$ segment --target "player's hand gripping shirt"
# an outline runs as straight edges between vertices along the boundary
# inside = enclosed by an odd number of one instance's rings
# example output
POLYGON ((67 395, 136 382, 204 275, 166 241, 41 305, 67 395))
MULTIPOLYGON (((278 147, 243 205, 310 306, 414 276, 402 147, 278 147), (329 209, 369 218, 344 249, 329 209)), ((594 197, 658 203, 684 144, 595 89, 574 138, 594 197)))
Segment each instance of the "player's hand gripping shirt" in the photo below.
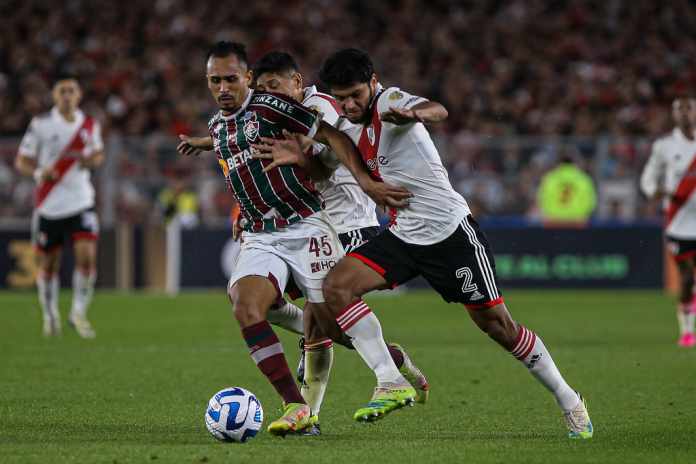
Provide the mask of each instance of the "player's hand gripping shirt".
POLYGON ((391 232, 406 243, 425 245, 442 241, 455 231, 464 217, 471 213, 465 199, 453 189, 438 152, 425 126, 421 123, 411 123, 401 126, 381 121, 379 115, 393 107, 409 109, 426 99, 411 95, 395 87, 384 89, 379 87, 371 110, 369 122, 363 125, 339 125, 339 129, 348 134, 358 147, 372 177, 407 189, 415 196, 409 200, 409 206, 392 212, 391 232))
MULTIPOLYGON (((367 227, 379 225, 375 211, 375 204, 369 196, 363 192, 355 179, 347 168, 339 163, 330 178, 323 182, 317 183, 317 187, 321 193, 325 203, 325 212, 338 234, 367 227)), ((303 105, 319 112, 325 122, 333 126, 337 125, 340 115, 340 109, 336 103, 334 97, 318 92, 315 86, 304 88, 304 96, 303 105)), ((316 152, 326 152, 330 150, 318 143, 315 147, 316 152)), ((344 120, 343 124, 347 127, 350 123, 344 120)))
POLYGON ((37 116, 32 119, 19 147, 19 154, 36 160, 38 169, 54 168, 58 175, 56 180, 38 184, 36 192, 36 210, 41 216, 51 219, 64 218, 94 206, 94 190, 90 180, 90 170, 80 167, 80 157, 88 157, 95 153, 104 150, 99 123, 79 110, 75 111, 75 119, 71 122, 66 120, 60 113, 57 108, 53 108, 50 112, 37 116))
POLYGON ((260 137, 283 138, 282 129, 314 137, 321 121, 319 115, 286 96, 274 93, 258 93, 250 90, 247 98, 238 111, 228 117, 219 112, 209 121, 209 130, 219 162, 229 187, 240 205, 244 230, 254 232, 272 232, 297 222, 322 210, 322 201, 320 195, 306 172, 296 166, 281 166, 264 173, 263 168, 270 164, 270 160, 251 158, 252 144, 260 142, 260 137))
POLYGON ((665 200, 666 222, 666 234, 671 237, 681 239, 696 239, 696 140, 690 140, 685 137, 679 128, 675 128, 671 134, 659 139, 653 144, 652 153, 643 171, 641 178, 641 188, 646 195, 653 196, 660 187, 667 196, 665 200))

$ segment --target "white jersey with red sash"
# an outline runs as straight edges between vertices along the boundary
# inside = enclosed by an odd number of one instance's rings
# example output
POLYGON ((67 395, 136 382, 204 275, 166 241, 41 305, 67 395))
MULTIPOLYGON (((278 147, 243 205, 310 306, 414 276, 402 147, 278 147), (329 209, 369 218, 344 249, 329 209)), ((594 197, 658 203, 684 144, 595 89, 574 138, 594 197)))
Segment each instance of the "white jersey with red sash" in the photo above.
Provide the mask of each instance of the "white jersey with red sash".
MULTIPOLYGON (((376 215, 375 204, 368 195, 364 193, 351 173, 345 166, 338 163, 336 169, 326 181, 317 183, 317 187, 322 195, 325 203, 325 212, 337 233, 347 233, 355 230, 379 225, 376 215)), ((317 91, 315 86, 304 88, 304 105, 320 113, 323 121, 333 126, 337 125, 341 112, 340 108, 332 96, 317 91)), ((334 158, 329 161, 337 162, 333 153, 320 144, 315 145, 315 151, 328 154, 322 158, 334 158)), ((351 123, 342 122, 346 126, 351 123)))
POLYGON ((390 229, 395 236, 407 243, 421 245, 428 245, 440 242, 452 234, 458 227, 464 217, 470 214, 470 210, 464 198, 453 189, 438 152, 425 126, 421 123, 412 123, 400 126, 381 121, 379 115, 392 107, 409 109, 417 104, 428 100, 421 97, 411 95, 395 87, 384 89, 379 85, 371 110, 369 123, 362 125, 340 125, 339 129, 345 132, 357 145, 373 178, 407 188, 414 196, 407 207, 393 212, 390 229))
POLYGON ((55 107, 50 112, 33 118, 20 144, 19 154, 36 160, 39 169, 54 167, 58 175, 57 180, 39 183, 36 190, 36 212, 49 219, 58 219, 70 216, 94 206, 94 190, 90 180, 90 171, 80 167, 78 156, 88 157, 104 148, 99 125, 93 118, 84 115, 83 111, 77 110, 73 121, 67 121, 55 107))
POLYGON ((687 139, 679 128, 675 128, 671 134, 657 140, 653 145, 651 155, 643 171, 641 178, 641 188, 646 195, 652 196, 660 189, 666 194, 665 207, 665 231, 667 236, 678 239, 687 240, 696 240, 696 138, 692 140, 687 139))

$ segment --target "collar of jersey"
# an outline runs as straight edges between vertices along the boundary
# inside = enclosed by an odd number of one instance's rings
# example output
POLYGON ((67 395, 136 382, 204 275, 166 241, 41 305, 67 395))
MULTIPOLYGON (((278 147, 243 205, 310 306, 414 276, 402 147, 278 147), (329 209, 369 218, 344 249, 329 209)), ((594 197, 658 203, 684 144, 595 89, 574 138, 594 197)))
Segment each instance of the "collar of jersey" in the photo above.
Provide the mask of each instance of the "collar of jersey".
POLYGON ((250 89, 247 97, 243 103, 237 111, 230 115, 224 115, 221 109, 219 112, 219 114, 222 119, 227 120, 235 118, 243 111, 244 111, 249 104, 250 101, 253 95, 254 91, 253 89, 250 89))
POLYGON ((84 118, 83 112, 78 108, 75 111, 75 120, 71 122, 65 119, 56 106, 51 108, 51 114, 54 119, 57 119, 67 124, 74 125, 79 122, 81 124, 84 118))
POLYGON ((315 94, 318 93, 317 89, 315 85, 310 86, 306 87, 303 90, 303 102, 315 94))

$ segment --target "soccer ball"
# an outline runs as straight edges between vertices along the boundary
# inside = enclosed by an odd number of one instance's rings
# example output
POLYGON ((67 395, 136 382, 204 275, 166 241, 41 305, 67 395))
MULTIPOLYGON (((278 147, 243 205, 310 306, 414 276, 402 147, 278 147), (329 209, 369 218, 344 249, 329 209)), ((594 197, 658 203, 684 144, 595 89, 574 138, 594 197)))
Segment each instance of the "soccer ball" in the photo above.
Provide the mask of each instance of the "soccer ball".
POLYGON ((222 441, 245 442, 257 434, 263 424, 263 410, 261 404, 254 394, 240 387, 230 387, 217 392, 210 400, 205 415, 205 423, 208 430, 215 438, 222 441))

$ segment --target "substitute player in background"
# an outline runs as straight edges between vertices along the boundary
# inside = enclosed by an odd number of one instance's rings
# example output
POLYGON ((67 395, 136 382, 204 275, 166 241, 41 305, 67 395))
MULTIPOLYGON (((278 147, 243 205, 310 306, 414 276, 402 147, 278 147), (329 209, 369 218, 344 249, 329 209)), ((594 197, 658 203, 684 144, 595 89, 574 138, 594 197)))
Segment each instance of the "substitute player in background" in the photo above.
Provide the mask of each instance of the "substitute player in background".
MULTIPOLYGON (((447 301, 462 303, 477 326, 524 364, 533 376, 553 394, 565 417, 571 438, 591 438, 593 428, 582 397, 569 386, 561 375, 540 337, 511 318, 498 289, 493 255, 486 239, 473 218, 466 202, 452 187, 435 146, 424 124, 442 122, 448 115, 443 105, 408 93, 396 87, 384 88, 379 84, 369 56, 361 50, 345 49, 332 54, 321 67, 320 78, 330 89, 351 124, 345 131, 357 145, 373 177, 407 189, 414 195, 405 208, 393 212, 390 227, 379 235, 350 253, 331 270, 325 280, 323 290, 330 313, 321 316, 334 319, 339 329, 351 337, 355 327, 373 313, 361 297, 370 290, 392 288, 420 275, 447 301)), ((365 407, 355 411, 354 418, 359 421, 382 417, 394 401, 386 396, 379 384, 372 399, 365 407)), ((388 363, 384 353, 373 352, 375 364, 390 367, 377 373, 379 383, 399 374, 388 363)), ((284 161, 289 162, 291 157, 283 152, 284 161)), ((297 150, 298 159, 303 155, 297 150)))
POLYGON ((696 301, 694 297, 694 274, 696 259, 696 98, 679 98, 672 103, 672 115, 676 126, 670 134, 659 139, 653 145, 651 155, 643 171, 640 182, 642 191, 649 197, 662 197, 664 201, 665 215, 665 236, 668 248, 677 263, 680 277, 680 291, 677 315, 680 333, 678 344, 683 347, 693 347, 696 343, 694 332, 694 321, 696 310, 696 301))
POLYGON ((15 164, 18 171, 24 175, 33 177, 37 183, 34 214, 32 220, 32 237, 37 255, 39 271, 37 278, 38 293, 43 315, 43 333, 47 336, 60 335, 61 325, 58 303, 59 295, 59 272, 62 247, 68 237, 72 240, 75 258, 75 268, 73 274, 73 301, 68 321, 82 338, 95 338, 95 333, 86 316, 93 295, 96 276, 96 242, 98 234, 98 221, 95 209, 95 194, 90 179, 90 170, 99 166, 103 162, 104 156, 100 127, 97 121, 83 113, 78 107, 82 94, 78 81, 73 76, 56 80, 52 93, 54 106, 49 112, 33 118, 21 142, 15 164))

